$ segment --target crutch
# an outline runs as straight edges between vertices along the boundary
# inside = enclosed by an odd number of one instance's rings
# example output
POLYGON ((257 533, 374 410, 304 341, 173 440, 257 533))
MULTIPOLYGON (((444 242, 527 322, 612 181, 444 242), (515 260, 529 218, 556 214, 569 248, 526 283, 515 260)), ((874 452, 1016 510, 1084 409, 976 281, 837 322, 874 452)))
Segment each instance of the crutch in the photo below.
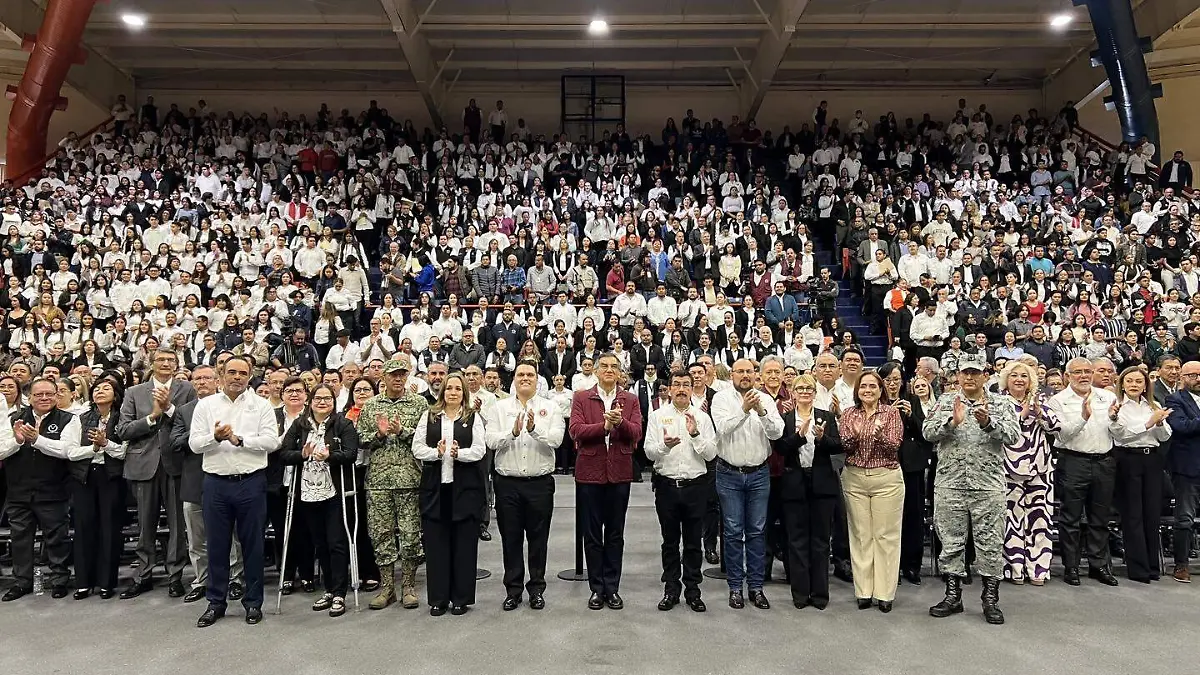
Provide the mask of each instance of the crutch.
MULTIPOLYGON (((349 552, 350 582, 354 595, 355 610, 359 612, 359 588, 360 584, 357 551, 357 537, 359 525, 359 510, 357 504, 357 483, 353 476, 351 481, 352 489, 347 491, 345 485, 346 466, 342 466, 339 472, 339 478, 341 491, 342 519, 348 538, 349 552), (347 497, 355 501, 353 521, 353 530, 347 512, 347 497)), ((349 468, 353 472, 355 464, 350 464, 349 468)))
POLYGON ((281 614, 281 606, 283 594, 283 585, 286 581, 287 571, 287 561, 288 543, 293 520, 295 503, 296 472, 293 467, 286 467, 286 470, 290 470, 290 478, 288 482, 287 501, 283 537, 283 544, 279 568, 279 586, 277 594, 277 600, 276 615, 281 614))

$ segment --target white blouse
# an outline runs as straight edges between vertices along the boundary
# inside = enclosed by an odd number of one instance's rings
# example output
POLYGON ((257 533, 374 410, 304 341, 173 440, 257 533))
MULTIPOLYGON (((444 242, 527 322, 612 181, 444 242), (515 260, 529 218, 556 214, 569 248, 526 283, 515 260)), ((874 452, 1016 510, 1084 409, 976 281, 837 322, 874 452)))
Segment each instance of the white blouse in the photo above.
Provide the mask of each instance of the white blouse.
POLYGON ((1138 401, 1126 398, 1120 404, 1116 420, 1110 422, 1110 428, 1115 446, 1144 449, 1155 448, 1171 437, 1172 430, 1165 419, 1150 429, 1145 428, 1153 411, 1146 399, 1138 401))
POLYGON ((447 450, 439 459, 438 448, 427 444, 424 430, 428 427, 430 411, 423 413, 416 427, 417 431, 414 435, 412 449, 414 458, 420 461, 442 461, 441 482, 445 484, 452 483, 454 462, 478 462, 485 456, 486 449, 484 428, 482 415, 476 414, 472 416, 472 445, 466 448, 459 448, 457 460, 449 451, 450 445, 453 441, 453 424, 458 421, 458 416, 453 418, 443 415, 441 425, 441 436, 447 443, 447 450))

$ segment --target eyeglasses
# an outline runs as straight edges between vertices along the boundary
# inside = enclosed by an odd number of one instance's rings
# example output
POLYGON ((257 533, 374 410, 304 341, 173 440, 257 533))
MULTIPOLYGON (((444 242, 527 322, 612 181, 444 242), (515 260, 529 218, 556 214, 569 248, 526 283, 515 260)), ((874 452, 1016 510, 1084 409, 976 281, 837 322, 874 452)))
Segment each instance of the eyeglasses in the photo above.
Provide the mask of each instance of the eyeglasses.
POLYGON ((316 396, 311 400, 315 403, 330 403, 334 401, 334 398, 329 396, 316 396))
POLYGON ((302 395, 306 393, 304 389, 294 388, 289 388, 282 393, 292 395, 302 395))
POLYGON ((797 387, 792 390, 796 393, 815 393, 815 389, 811 387, 797 387))

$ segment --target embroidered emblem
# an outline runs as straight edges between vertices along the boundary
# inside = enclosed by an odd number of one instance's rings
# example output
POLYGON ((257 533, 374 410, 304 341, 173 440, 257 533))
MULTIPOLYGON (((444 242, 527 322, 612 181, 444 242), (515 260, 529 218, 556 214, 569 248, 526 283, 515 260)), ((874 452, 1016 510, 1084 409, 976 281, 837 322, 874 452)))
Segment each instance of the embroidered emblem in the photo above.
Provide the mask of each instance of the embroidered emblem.
POLYGON ((57 424, 50 424, 47 428, 47 432, 52 433, 56 433, 60 430, 57 424))

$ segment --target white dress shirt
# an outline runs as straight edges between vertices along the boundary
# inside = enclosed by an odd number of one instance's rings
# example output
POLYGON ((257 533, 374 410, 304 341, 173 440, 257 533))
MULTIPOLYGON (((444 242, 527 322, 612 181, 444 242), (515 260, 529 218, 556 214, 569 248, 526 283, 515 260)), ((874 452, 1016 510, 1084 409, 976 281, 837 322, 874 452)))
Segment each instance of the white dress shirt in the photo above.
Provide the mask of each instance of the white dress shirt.
POLYGON ((234 400, 222 392, 199 400, 194 411, 189 437, 189 445, 193 452, 204 455, 202 467, 204 472, 219 475, 249 474, 266 468, 268 454, 279 449, 280 442, 274 409, 269 401, 247 390, 234 400), (236 447, 229 440, 219 441, 214 438, 214 429, 217 424, 230 425, 242 444, 236 447))
MULTIPOLYGON (((90 458, 93 454, 92 445, 80 446, 81 425, 79 416, 73 414, 57 439, 51 439, 41 433, 31 446, 49 457, 74 461, 90 458)), ((8 414, 3 416, 3 420, 0 424, 0 460, 16 454, 22 444, 16 440, 8 414)), ((41 425, 46 415, 34 415, 33 425, 41 431, 41 425)))
POLYGON ((662 406, 650 413, 646 427, 645 450, 647 457, 653 462, 656 473, 672 480, 688 480, 699 478, 707 473, 706 462, 714 459, 717 455, 716 432, 710 417, 694 404, 681 411, 673 404, 662 406), (698 436, 692 437, 687 430, 687 416, 689 412, 695 420, 698 436), (681 441, 672 448, 667 446, 663 440, 665 435, 676 437, 681 441))
POLYGON ((806 421, 808 422, 808 427, 807 432, 802 436, 806 439, 804 444, 799 446, 798 455, 800 465, 804 468, 812 468, 815 455, 815 445, 816 441, 815 430, 817 423, 815 412, 816 406, 811 413, 809 417, 803 417, 797 408, 796 414, 795 425, 797 433, 803 428, 806 421))
POLYGON ((711 412, 719 443, 718 456, 728 464, 739 467, 753 467, 765 463, 771 451, 770 441, 779 439, 783 435, 784 423, 769 395, 762 391, 758 391, 765 413, 760 415, 755 409, 747 412, 742 409, 743 395, 731 387, 714 394, 711 412))
POLYGON ((1172 430, 1165 420, 1147 430, 1147 426, 1153 410, 1147 400, 1135 401, 1127 398, 1121 403, 1117 420, 1110 422, 1110 429, 1115 445, 1123 447, 1144 449, 1155 448, 1171 437, 1172 430))
MULTIPOLYGON (((439 459, 437 446, 429 446, 426 441, 426 430, 428 426, 430 412, 426 411, 421 417, 415 429, 412 448, 414 458, 420 461, 441 461, 441 483, 453 483, 453 465, 456 460, 449 451, 454 441, 453 424, 458 421, 458 416, 452 419, 442 415, 442 438, 445 442, 446 452, 439 459)), ((486 454, 485 433, 482 414, 472 415, 472 445, 465 448, 459 447, 457 462, 476 462, 482 459, 486 454)))
POLYGON ((494 467, 497 473, 502 476, 526 478, 550 475, 555 469, 555 451, 562 442, 566 427, 566 419, 562 414, 561 403, 536 395, 523 405, 515 396, 499 400, 491 407, 489 420, 486 426, 486 446, 495 451, 494 467), (512 431, 519 416, 521 420, 521 428, 518 436, 514 437, 512 431), (528 418, 524 415, 533 415, 534 427, 532 432, 525 426, 528 418))
POLYGON ((1049 405, 1063 422, 1057 437, 1057 446, 1073 452, 1101 455, 1109 452, 1113 446, 1108 409, 1116 399, 1115 395, 1105 390, 1094 387, 1090 390, 1092 396, 1090 417, 1086 420, 1082 416, 1083 397, 1079 396, 1070 386, 1050 399, 1049 405))

